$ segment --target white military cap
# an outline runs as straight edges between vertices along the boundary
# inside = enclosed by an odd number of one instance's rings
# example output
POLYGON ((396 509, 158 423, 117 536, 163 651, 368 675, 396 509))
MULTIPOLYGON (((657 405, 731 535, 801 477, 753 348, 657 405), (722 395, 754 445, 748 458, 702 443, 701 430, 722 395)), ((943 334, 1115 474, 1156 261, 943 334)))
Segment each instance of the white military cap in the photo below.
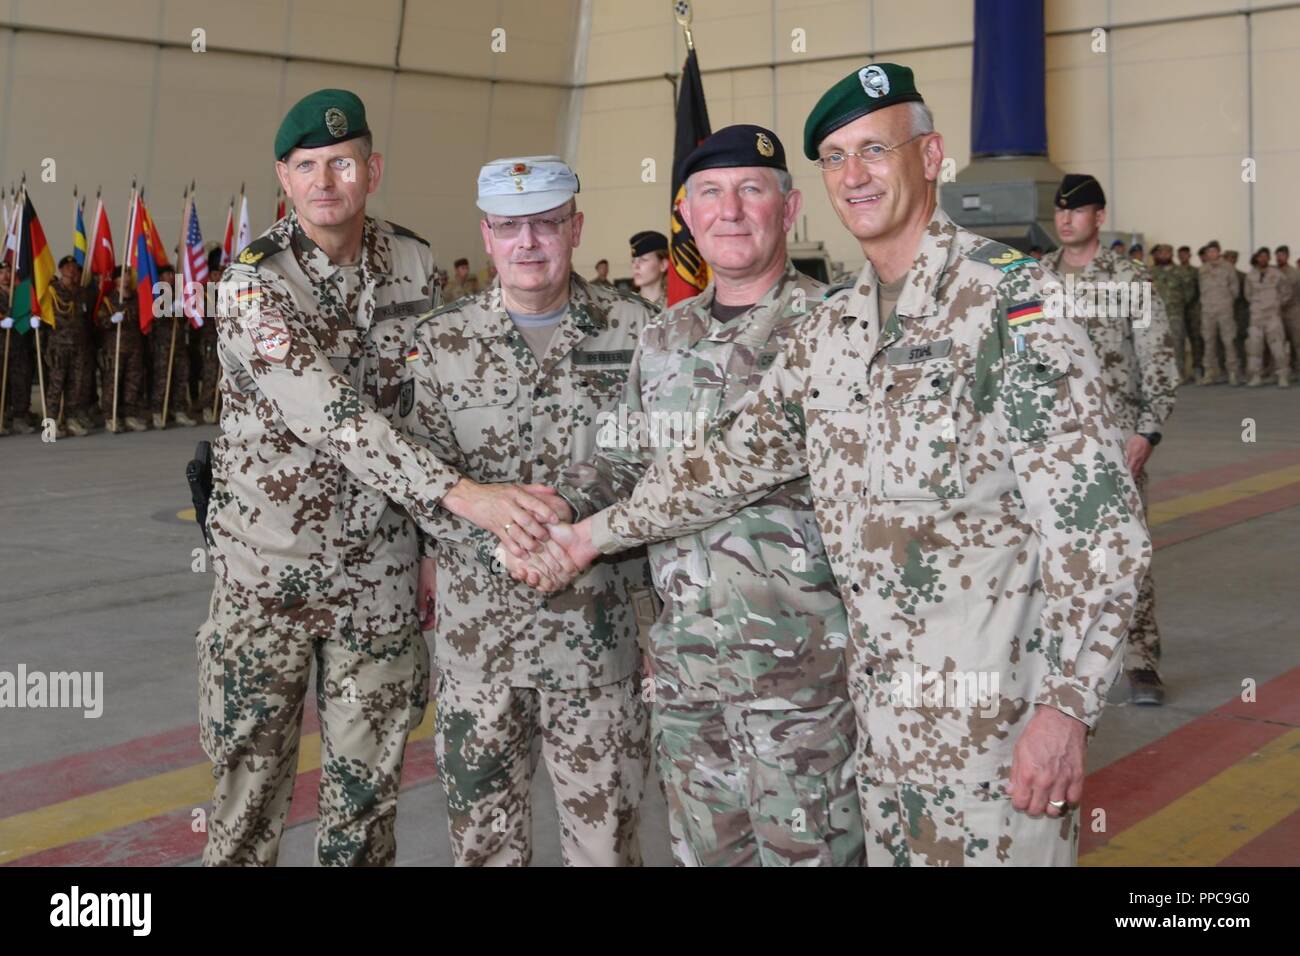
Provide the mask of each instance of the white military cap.
POLYGON ((477 206, 483 211, 494 215, 509 216, 529 215, 553 209, 566 203, 580 190, 579 180, 570 167, 558 156, 549 155, 496 159, 484 165, 479 173, 477 206))

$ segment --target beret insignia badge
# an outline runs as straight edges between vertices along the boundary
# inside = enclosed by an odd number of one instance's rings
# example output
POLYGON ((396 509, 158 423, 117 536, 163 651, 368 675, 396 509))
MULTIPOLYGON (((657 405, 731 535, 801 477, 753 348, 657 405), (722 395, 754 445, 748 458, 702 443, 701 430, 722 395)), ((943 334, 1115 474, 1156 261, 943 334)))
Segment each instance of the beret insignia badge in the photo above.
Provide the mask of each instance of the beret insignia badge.
POLYGON ((336 139, 345 136, 348 131, 348 121, 345 113, 336 107, 331 107, 324 112, 324 119, 328 132, 336 139))
POLYGON ((765 134, 761 132, 757 134, 756 144, 756 148, 759 154, 766 158, 771 158, 775 152, 774 146, 771 141, 765 134))
POLYGON ((859 79, 866 94, 874 99, 889 95, 890 85, 888 77, 881 67, 873 65, 866 67, 859 71, 859 79))

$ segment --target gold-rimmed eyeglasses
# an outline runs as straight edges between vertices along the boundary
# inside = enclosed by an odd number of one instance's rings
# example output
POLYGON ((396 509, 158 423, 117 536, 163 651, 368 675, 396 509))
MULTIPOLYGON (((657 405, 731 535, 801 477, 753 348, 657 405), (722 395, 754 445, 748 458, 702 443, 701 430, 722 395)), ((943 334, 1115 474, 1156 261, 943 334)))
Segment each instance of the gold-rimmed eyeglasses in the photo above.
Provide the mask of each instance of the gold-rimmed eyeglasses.
POLYGON ((835 171, 843 168, 850 157, 856 157, 861 163, 871 164, 880 162, 890 154, 926 134, 919 133, 892 147, 874 143, 867 145, 856 151, 848 150, 834 150, 812 161, 822 171, 835 171))

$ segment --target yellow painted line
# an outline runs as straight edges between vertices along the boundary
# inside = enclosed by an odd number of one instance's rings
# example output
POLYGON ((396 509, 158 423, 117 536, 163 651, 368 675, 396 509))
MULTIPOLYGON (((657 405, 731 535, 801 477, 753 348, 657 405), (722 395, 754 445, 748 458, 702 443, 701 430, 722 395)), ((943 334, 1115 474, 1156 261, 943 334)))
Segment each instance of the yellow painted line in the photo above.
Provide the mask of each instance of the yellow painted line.
MULTIPOLYGON (((205 762, 112 787, 37 809, 0 819, 0 864, 49 849, 71 843, 181 809, 194 809, 211 800, 213 786, 210 765, 205 762)), ((320 734, 301 736, 297 773, 309 772, 320 768, 320 734)), ((433 709, 429 706, 423 722, 408 736, 408 741, 423 739, 432 733, 433 709)))
POLYGON ((1213 866, 1300 809, 1300 728, 1285 734, 1119 834, 1108 843, 1086 854, 1079 863, 1086 866, 1213 866))
POLYGON ((1202 491, 1151 504, 1148 510, 1148 524, 1154 526, 1259 494, 1268 492, 1300 482, 1300 464, 1262 473, 1202 491))

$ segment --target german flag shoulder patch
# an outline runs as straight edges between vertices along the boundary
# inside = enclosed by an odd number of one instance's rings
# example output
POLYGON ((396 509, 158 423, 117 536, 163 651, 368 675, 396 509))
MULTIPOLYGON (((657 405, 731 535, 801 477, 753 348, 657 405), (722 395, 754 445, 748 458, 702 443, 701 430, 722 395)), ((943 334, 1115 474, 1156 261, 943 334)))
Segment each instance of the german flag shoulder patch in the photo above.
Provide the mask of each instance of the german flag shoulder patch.
POLYGON ((1013 327, 1018 326, 1045 317, 1042 300, 1034 300, 1028 302, 1020 303, 1010 306, 1007 311, 1007 325, 1013 327))

